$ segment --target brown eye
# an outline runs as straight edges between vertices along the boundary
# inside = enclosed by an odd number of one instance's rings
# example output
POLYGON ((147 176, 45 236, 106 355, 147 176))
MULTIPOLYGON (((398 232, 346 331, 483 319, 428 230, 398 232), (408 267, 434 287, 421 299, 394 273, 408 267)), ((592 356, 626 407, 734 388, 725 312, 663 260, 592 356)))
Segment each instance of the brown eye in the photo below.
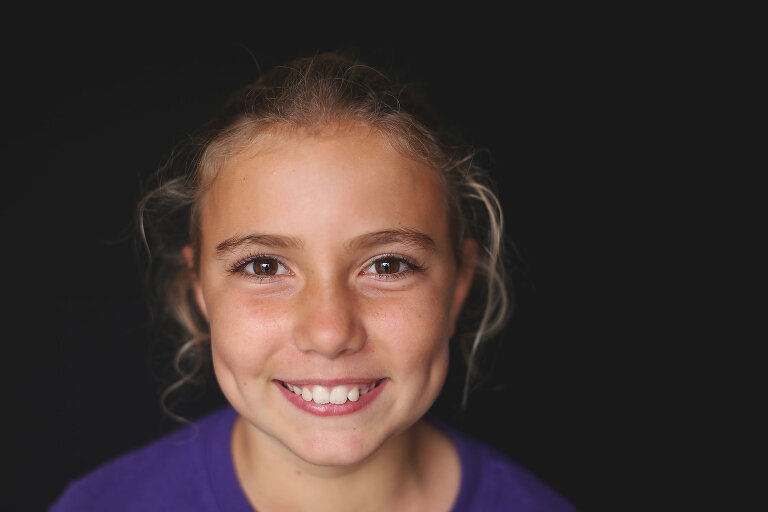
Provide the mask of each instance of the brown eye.
POLYGON ((376 259, 370 262, 367 267, 362 273, 378 280, 393 280, 408 277, 411 273, 422 271, 424 267, 421 267, 409 258, 405 256, 390 254, 382 254, 376 259))
POLYGON ((281 265, 279 261, 273 258, 258 258, 251 261, 245 268, 248 273, 256 276, 267 277, 275 276, 277 275, 286 273, 286 269, 281 265))
POLYGON ((401 267, 401 261, 393 259, 388 260, 380 260, 374 263, 374 269, 377 274, 393 274, 399 272, 401 267))

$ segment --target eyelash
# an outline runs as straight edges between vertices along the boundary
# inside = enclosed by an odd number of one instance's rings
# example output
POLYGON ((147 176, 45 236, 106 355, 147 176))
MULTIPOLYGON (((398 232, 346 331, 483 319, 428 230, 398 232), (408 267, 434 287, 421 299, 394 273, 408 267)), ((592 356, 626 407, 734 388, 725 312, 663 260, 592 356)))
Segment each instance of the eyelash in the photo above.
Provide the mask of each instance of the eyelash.
POLYGON ((265 260, 277 262, 277 264, 285 268, 289 274, 291 273, 284 261, 278 256, 260 253, 256 253, 248 256, 238 261, 228 269, 229 273, 234 274, 240 274, 247 278, 262 281, 271 281, 284 274, 274 275, 260 275, 246 271, 246 268, 252 263, 258 260, 265 260))
POLYGON ((363 274, 366 275, 373 275, 376 279, 383 280, 393 280, 400 279, 414 272, 420 272, 424 270, 423 266, 418 265, 415 261, 410 258, 401 255, 393 254, 385 254, 377 257, 369 262, 365 266, 366 270, 378 263, 386 261, 391 261, 405 264, 407 268, 391 274, 387 274, 367 273, 364 269, 363 274))
MULTIPOLYGON (((387 281, 400 279, 414 272, 422 272, 425 268, 418 264, 412 259, 403 255, 391 254, 383 254, 366 263, 361 275, 372 275, 375 279, 387 281), (404 265, 408 268, 389 274, 370 272, 366 272, 367 269, 372 267, 377 264, 385 261, 397 262, 404 265)), ((267 254, 257 253, 248 256, 238 261, 229 268, 228 272, 232 274, 240 274, 249 279, 254 279, 260 281, 272 281, 282 274, 270 276, 261 275, 245 271, 249 265, 258 260, 269 260, 274 261, 285 268, 290 275, 291 273, 284 261, 279 257, 267 254)))

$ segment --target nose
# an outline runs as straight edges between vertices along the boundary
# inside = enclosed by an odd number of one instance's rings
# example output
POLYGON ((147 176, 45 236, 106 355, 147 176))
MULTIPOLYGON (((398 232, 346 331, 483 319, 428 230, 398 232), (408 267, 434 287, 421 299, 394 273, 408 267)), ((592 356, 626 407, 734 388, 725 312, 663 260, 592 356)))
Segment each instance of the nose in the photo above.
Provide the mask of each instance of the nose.
POLYGON ((365 345, 366 333, 359 314, 359 308, 353 290, 341 283, 333 283, 328 280, 307 283, 302 291, 297 309, 297 319, 294 330, 295 345, 303 352, 313 352, 328 358, 335 358, 347 353, 359 351, 365 345))

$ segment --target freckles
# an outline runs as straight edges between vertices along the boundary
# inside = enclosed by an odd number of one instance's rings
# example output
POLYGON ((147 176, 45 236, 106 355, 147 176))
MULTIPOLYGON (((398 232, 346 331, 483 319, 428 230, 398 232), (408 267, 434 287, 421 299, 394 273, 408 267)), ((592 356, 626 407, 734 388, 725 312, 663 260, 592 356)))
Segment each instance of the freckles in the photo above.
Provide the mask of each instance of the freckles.
POLYGON ((211 330, 213 349, 219 353, 229 366, 236 368, 246 368, 261 364, 284 344, 279 342, 285 338, 285 327, 287 323, 284 308, 276 308, 269 305, 263 300, 255 300, 241 295, 219 306, 211 317, 211 330))
POLYGON ((413 343, 417 338, 422 340, 427 339, 440 338, 444 332, 444 318, 448 315, 440 298, 433 295, 421 294, 408 300, 397 300, 371 308, 369 317, 375 322, 376 330, 383 334, 389 344, 397 344, 410 351, 425 344, 421 342, 413 343))

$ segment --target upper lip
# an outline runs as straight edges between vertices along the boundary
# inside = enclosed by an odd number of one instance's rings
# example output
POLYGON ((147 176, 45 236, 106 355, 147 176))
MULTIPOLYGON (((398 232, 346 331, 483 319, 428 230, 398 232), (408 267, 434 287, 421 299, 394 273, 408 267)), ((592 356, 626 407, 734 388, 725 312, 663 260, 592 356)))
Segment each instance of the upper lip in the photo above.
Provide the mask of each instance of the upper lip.
POLYGON ((373 378, 367 377, 354 378, 321 379, 274 379, 280 382, 290 384, 294 386, 305 386, 316 385, 328 387, 343 385, 373 385, 383 379, 375 377, 373 378))

